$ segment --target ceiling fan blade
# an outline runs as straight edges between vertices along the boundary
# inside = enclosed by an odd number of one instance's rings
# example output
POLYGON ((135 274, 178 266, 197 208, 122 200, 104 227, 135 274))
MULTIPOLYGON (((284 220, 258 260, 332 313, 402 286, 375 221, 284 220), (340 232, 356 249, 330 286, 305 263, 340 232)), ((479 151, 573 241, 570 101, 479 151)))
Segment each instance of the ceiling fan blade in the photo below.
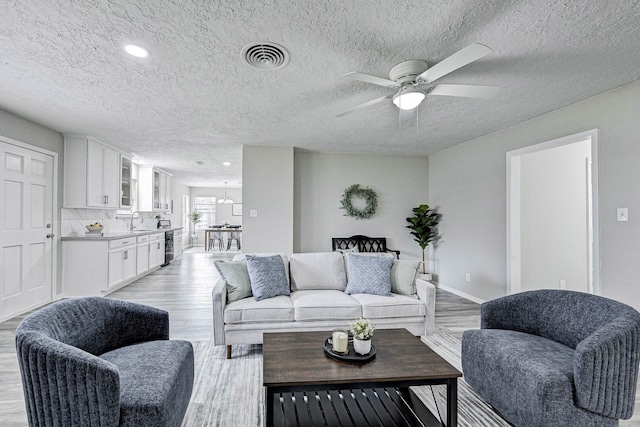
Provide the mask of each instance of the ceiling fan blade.
POLYGON ((441 61, 418 76, 418 79, 425 83, 430 83, 458 69, 483 57, 492 52, 490 48, 484 45, 477 43, 473 43, 441 61))
POLYGON ((353 80, 357 80, 385 87, 399 87, 400 85, 394 81, 364 73, 358 72, 350 72, 342 76, 353 80))
POLYGON ((496 95, 500 91, 500 87, 490 86, 468 85, 446 84, 438 84, 432 88, 432 90, 427 94, 432 95, 444 96, 463 97, 485 99, 489 99, 496 95))
POLYGON ((336 117, 341 117, 350 113, 356 110, 370 106, 391 98, 391 95, 387 95, 389 96, 385 96, 378 98, 372 100, 356 106, 349 109, 336 114, 336 117))

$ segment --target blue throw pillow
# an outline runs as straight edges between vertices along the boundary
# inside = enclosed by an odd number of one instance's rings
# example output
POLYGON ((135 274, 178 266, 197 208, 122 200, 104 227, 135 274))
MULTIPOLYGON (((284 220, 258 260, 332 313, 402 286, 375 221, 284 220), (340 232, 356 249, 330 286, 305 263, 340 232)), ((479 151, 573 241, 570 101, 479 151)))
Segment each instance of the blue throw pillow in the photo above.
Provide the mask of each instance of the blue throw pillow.
POLYGON ((257 301, 281 295, 290 295, 290 291, 285 270, 284 263, 280 255, 260 257, 260 256, 247 255, 246 258, 248 272, 251 284, 251 289, 254 297, 257 301))
POLYGON ((350 294, 364 293, 369 294, 387 296, 391 296, 391 270, 394 260, 393 258, 381 257, 373 257, 357 255, 349 253, 348 256, 349 269, 348 276, 348 281, 345 293, 350 294))

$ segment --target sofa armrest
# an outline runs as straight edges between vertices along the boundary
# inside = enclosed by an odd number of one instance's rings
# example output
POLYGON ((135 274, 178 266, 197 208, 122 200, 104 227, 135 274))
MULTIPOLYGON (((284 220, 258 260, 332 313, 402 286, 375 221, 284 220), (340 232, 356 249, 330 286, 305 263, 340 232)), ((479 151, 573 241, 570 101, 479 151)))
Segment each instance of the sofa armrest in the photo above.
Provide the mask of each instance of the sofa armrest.
POLYGON ((629 419, 632 415, 634 409, 639 360, 639 342, 638 320, 622 315, 611 323, 604 326, 579 343, 575 350, 574 377, 576 392, 576 399, 579 406, 588 410, 610 418, 629 419))
POLYGON ((435 286, 431 283, 421 279, 417 279, 415 281, 418 298, 426 304, 426 319, 424 335, 430 335, 434 333, 435 327, 435 308, 436 290, 435 286))
POLYGON ((215 283, 212 291, 213 313, 213 325, 214 345, 225 345, 224 322, 224 309, 227 303, 226 281, 220 277, 215 283))

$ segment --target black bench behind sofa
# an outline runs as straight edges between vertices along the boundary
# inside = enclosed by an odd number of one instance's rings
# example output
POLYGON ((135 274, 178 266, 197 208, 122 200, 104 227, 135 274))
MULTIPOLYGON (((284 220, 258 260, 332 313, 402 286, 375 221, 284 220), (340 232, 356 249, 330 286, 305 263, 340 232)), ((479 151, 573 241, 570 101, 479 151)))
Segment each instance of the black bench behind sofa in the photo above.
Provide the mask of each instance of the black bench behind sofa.
POLYGON ((341 250, 346 250, 356 248, 358 252, 390 252, 394 253, 399 260, 400 251, 388 249, 386 245, 386 238, 382 237, 370 237, 362 235, 356 235, 346 238, 332 238, 332 251, 341 250))

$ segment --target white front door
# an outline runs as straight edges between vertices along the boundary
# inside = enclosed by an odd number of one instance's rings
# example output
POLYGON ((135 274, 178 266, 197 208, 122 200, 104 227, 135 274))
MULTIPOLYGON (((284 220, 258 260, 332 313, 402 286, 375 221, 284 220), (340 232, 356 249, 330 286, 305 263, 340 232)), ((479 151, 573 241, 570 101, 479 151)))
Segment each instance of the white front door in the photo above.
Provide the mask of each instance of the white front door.
POLYGON ((53 195, 54 161, 53 156, 45 154, 19 146, 0 141, 0 318, 0 322, 33 308, 40 306, 52 300, 53 270, 53 195))

